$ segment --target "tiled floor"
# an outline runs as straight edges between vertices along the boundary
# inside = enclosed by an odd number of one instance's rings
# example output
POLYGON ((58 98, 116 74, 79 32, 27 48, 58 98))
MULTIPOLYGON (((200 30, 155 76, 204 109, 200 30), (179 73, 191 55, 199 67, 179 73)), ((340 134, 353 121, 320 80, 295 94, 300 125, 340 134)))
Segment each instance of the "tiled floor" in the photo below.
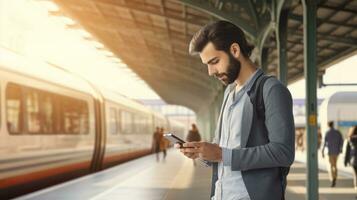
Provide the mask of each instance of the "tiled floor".
MULTIPOLYGON (((114 199, 133 200, 182 200, 184 199, 205 200, 209 199, 211 175, 211 168, 203 167, 198 164, 194 167, 192 161, 183 157, 175 150, 170 150, 166 161, 156 162, 155 156, 148 156, 117 166, 96 174, 88 176, 69 182, 19 198, 20 199, 42 200, 52 199, 50 200, 61 199, 69 200, 72 199, 110 200, 114 199)), ((351 200, 355 198, 355 192, 352 186, 352 179, 348 177, 340 177, 336 188, 330 188, 327 173, 320 171, 320 200, 330 200, 334 199, 343 200, 351 200)), ((304 164, 300 163, 294 163, 288 177, 288 185, 286 199, 289 200, 305 199, 306 171, 304 164)))

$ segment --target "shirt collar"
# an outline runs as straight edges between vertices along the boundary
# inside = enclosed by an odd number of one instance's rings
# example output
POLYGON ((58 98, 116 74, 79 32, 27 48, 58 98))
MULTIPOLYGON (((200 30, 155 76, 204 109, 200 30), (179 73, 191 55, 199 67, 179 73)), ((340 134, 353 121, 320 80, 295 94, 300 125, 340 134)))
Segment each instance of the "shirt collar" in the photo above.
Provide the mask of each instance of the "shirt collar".
MULTIPOLYGON (((249 91, 251 88, 256 79, 263 73, 263 70, 259 68, 258 68, 248 79, 244 84, 242 88, 243 89, 247 91, 249 91)), ((230 92, 235 89, 235 88, 237 84, 235 82, 231 83, 228 87, 230 92)))

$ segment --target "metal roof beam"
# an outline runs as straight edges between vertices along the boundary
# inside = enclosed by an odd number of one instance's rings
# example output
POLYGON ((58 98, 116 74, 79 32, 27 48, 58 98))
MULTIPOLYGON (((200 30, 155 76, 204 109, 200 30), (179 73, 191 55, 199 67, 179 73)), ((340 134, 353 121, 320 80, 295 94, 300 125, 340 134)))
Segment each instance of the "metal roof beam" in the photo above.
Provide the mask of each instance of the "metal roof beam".
POLYGON ((197 20, 186 19, 175 16, 168 13, 152 12, 154 11, 141 6, 136 6, 131 3, 131 1, 127 1, 125 5, 116 3, 109 2, 105 2, 105 4, 107 4, 118 7, 123 8, 129 9, 133 11, 138 11, 149 15, 153 15, 175 20, 183 22, 186 22, 199 26, 203 25, 199 23, 198 24, 197 20))
POLYGON ((178 0, 188 6, 189 6, 218 18, 223 20, 227 20, 235 24, 240 27, 254 40, 257 36, 257 30, 251 26, 249 24, 245 19, 241 18, 238 14, 228 13, 225 11, 220 10, 214 7, 212 7, 208 1, 203 1, 205 2, 194 0, 178 0))
POLYGON ((345 8, 335 7, 327 5, 323 5, 319 6, 319 8, 323 8, 330 9, 335 11, 339 11, 348 12, 354 14, 356 14, 357 10, 349 9, 350 8, 345 8))
MULTIPOLYGON (((351 24, 341 23, 330 21, 329 20, 325 21, 323 19, 319 18, 317 20, 318 25, 319 24, 325 23, 337 26, 342 26, 350 28, 357 29, 357 25, 351 24)), ((289 19, 290 19, 301 22, 302 24, 303 18, 301 15, 299 15, 291 13, 289 15, 289 19)))
POLYGON ((245 2, 247 2, 248 9, 252 18, 253 18, 256 28, 258 28, 260 25, 260 20, 258 18, 258 14, 256 9, 251 0, 245 0, 245 2))
MULTIPOLYGON (((346 45, 346 46, 350 46, 357 47, 357 39, 348 37, 340 37, 328 35, 321 34, 317 34, 318 38, 318 40, 324 40, 332 42, 334 42, 346 45)), ((288 32, 289 34, 301 37, 303 37, 303 34, 299 32, 293 30, 289 30, 288 32)))

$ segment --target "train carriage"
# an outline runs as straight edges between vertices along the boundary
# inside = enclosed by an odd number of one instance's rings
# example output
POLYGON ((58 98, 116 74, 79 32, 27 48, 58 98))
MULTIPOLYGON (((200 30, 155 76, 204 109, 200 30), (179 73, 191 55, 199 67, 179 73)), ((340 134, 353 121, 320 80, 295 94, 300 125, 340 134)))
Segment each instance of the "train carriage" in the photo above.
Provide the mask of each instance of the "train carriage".
MULTIPOLYGON (((170 127, 170 121, 164 116, 149 109, 142 105, 119 94, 104 90, 100 90, 87 81, 48 63, 43 63, 23 57, 6 49, 0 48, 0 143, 0 199, 9 198, 89 173, 150 153, 152 134, 156 126, 162 127, 168 131, 170 127)), ((183 125, 171 123, 178 127, 183 125)))

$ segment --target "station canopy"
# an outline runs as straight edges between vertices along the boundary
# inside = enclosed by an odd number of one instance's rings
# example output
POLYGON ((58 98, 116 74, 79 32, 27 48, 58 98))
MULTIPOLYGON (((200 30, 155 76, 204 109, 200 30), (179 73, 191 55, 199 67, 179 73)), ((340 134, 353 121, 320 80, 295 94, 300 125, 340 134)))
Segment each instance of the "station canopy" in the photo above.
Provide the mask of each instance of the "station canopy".
MULTIPOLYGON (((270 33, 264 43, 260 45, 261 38, 268 26, 276 26, 275 11, 273 3, 282 1, 249 0, 142 0, 53 0, 61 9, 51 14, 67 16, 75 20, 78 24, 71 27, 81 26, 89 32, 108 49, 121 59, 159 95, 168 103, 186 106, 196 111, 198 111, 211 103, 222 90, 222 84, 207 75, 207 67, 203 65, 198 57, 193 57, 188 54, 188 45, 194 33, 204 25, 212 21, 223 19, 228 20, 239 26, 244 30, 252 44, 266 48, 268 52, 268 59, 267 72, 276 76, 278 67, 278 52, 275 32, 270 33)), ((317 56, 318 74, 323 74, 325 69, 340 60, 355 54, 357 49, 357 1, 349 0, 319 0, 317 10, 317 56)), ((283 9, 288 10, 287 27, 287 41, 286 45, 287 57, 287 79, 289 84, 304 77, 303 8, 301 0, 291 0, 284 4, 283 9)), ((255 52, 257 63, 259 63, 259 47, 255 52)))

